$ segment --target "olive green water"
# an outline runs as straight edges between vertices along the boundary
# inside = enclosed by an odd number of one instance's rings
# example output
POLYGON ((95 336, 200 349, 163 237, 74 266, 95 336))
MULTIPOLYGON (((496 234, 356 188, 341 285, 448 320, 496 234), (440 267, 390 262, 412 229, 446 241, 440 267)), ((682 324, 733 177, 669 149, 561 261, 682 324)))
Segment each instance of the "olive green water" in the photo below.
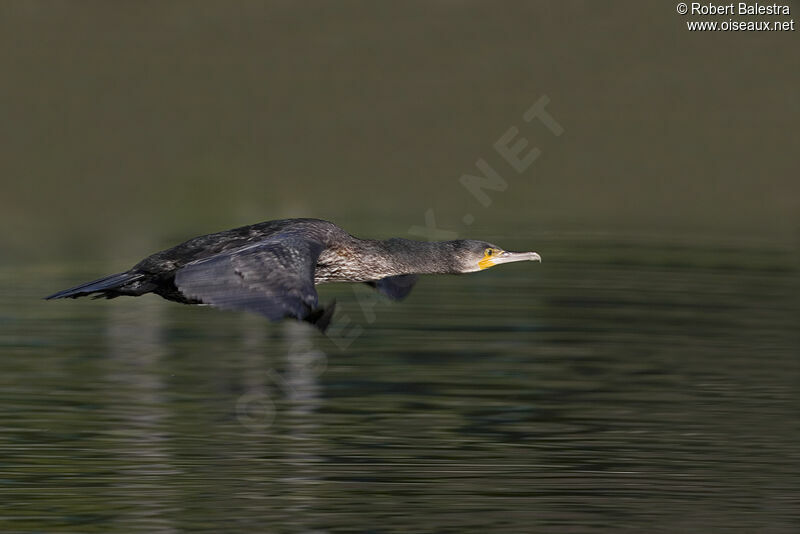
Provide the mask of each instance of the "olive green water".
MULTIPOLYGON (((675 532, 800 533, 798 239, 800 235, 797 136, 800 121, 798 32, 689 32, 686 22, 730 17, 679 15, 671 2, 408 0, 136 2, 5 0, 0 9, 0 532, 325 532, 675 532), (255 317, 169 303, 158 298, 43 302, 43 295, 126 268, 146 255, 190 237, 269 219, 304 216, 329 219, 362 238, 412 237, 408 227, 424 225, 428 225, 513 249, 539 251, 545 262, 510 265, 462 277, 425 277, 406 302, 394 305, 347 286, 322 288, 322 301, 338 298, 340 314, 329 338, 295 323, 272 325, 255 317), (482 189, 464 187, 464 177, 484 175, 487 164, 498 176, 482 189), (560 130, 525 113, 543 101, 560 130)), ((793 1, 791 16, 733 16, 736 22, 797 20, 800 9, 793 1)))
POLYGON ((615 241, 557 236, 537 238, 545 263, 512 265, 473 275, 424 278, 406 303, 387 304, 365 289, 344 285, 322 288, 323 299, 337 297, 341 314, 328 338, 299 323, 272 325, 256 317, 170 303, 157 298, 43 302, 41 295, 86 278, 97 267, 43 266, 31 271, 3 270, 0 316, 0 430, 1 532, 456 532, 490 530, 504 532, 666 532, 689 531, 794 532, 800 523, 796 257, 787 249, 757 245, 746 247, 659 239, 615 241))

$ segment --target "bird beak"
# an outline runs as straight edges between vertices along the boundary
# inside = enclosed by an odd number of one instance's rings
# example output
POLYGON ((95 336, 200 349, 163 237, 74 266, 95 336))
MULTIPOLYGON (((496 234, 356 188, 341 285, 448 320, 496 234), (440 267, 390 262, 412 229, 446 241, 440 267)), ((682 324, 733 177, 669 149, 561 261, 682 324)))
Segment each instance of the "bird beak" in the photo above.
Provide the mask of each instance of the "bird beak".
POLYGON ((532 261, 541 262, 541 256, 535 252, 509 252, 505 251, 493 258, 495 265, 499 264, 523 261, 532 261))
POLYGON ((523 261, 534 261, 541 262, 541 256, 535 252, 512 252, 504 251, 499 254, 496 254, 492 256, 485 256, 479 263, 480 268, 483 269, 502 264, 523 261))

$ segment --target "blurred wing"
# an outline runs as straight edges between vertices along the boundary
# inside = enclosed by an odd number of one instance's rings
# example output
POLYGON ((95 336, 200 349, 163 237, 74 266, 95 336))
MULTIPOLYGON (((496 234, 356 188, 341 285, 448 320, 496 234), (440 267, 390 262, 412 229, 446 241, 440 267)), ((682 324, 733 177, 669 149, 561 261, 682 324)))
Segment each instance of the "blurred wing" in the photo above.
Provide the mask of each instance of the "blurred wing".
POLYGON ((317 259, 324 247, 320 243, 297 236, 283 237, 279 235, 257 244, 226 252, 188 264, 176 272, 175 283, 182 293, 188 297, 221 309, 249 311, 263 315, 274 321, 287 317, 302 319, 313 318, 317 308, 318 298, 314 286, 314 275, 317 259))
POLYGON ((413 274, 407 275, 399 275, 388 277, 366 283, 381 293, 394 300, 402 300, 410 293, 414 285, 418 281, 418 276, 413 274))

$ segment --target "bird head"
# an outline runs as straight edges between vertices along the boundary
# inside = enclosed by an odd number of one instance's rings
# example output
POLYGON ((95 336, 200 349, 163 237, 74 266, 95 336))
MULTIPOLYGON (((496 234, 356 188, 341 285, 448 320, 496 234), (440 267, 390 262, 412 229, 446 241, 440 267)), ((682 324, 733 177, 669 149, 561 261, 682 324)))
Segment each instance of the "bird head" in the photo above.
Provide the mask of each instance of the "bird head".
POLYGON ((535 252, 510 252, 488 242, 472 240, 461 240, 454 242, 455 254, 458 272, 464 273, 482 270, 501 264, 522 261, 534 261, 541 262, 541 258, 539 254, 535 252))

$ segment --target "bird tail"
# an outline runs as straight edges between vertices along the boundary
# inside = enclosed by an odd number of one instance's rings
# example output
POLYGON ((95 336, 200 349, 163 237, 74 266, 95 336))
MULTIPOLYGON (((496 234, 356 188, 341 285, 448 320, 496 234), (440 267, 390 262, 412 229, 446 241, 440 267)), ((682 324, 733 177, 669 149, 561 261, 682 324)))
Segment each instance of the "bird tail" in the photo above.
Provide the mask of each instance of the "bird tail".
POLYGON ((113 290, 116 290, 143 277, 145 275, 134 273, 127 272, 110 275, 69 289, 63 290, 49 296, 45 297, 45 300, 64 298, 76 298, 89 295, 93 293, 100 293, 99 297, 105 296, 111 298, 123 293, 113 290))

